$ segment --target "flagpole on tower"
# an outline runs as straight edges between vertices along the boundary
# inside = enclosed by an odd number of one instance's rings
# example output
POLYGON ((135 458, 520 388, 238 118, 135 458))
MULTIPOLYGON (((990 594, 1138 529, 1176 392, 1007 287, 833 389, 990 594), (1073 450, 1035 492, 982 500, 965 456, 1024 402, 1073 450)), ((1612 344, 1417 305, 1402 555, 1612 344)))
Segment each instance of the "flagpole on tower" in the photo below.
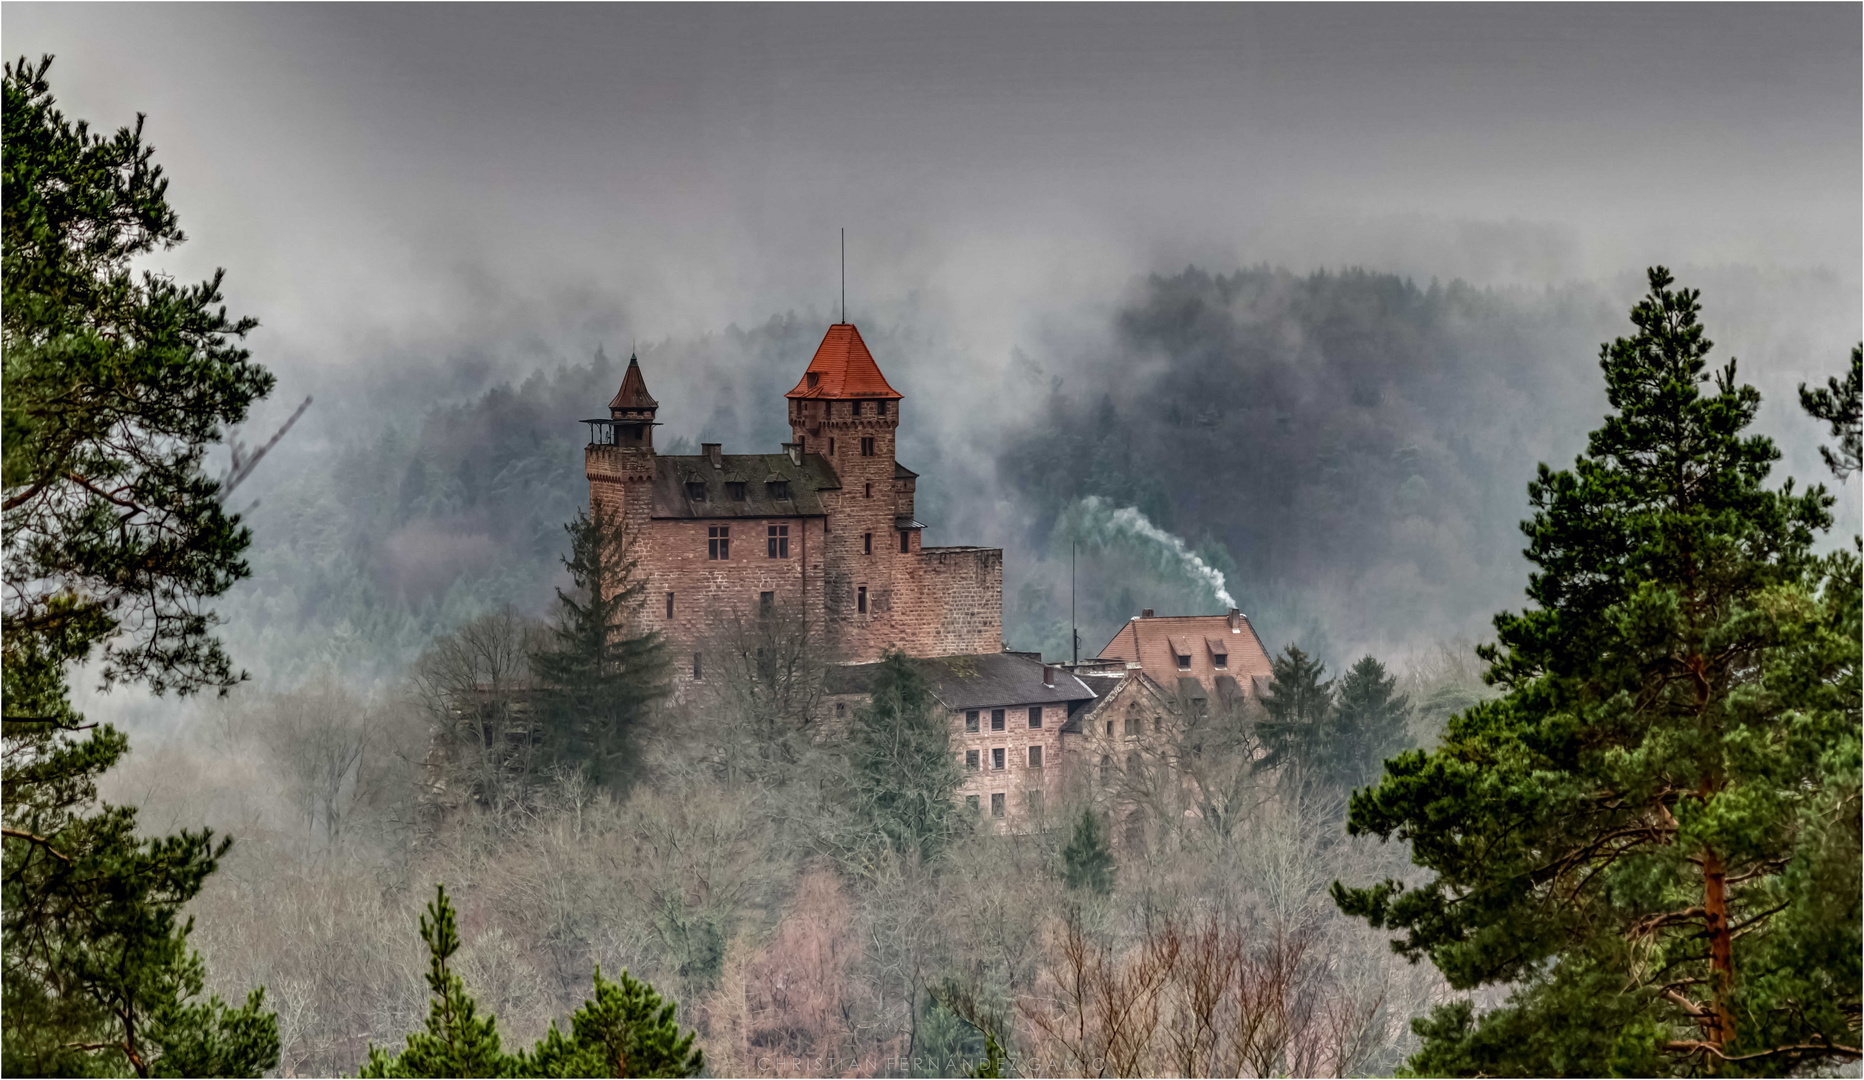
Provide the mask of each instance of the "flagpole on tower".
POLYGON ((841 319, 842 323, 846 324, 846 285, 845 262, 845 226, 840 230, 841 234, 841 319))

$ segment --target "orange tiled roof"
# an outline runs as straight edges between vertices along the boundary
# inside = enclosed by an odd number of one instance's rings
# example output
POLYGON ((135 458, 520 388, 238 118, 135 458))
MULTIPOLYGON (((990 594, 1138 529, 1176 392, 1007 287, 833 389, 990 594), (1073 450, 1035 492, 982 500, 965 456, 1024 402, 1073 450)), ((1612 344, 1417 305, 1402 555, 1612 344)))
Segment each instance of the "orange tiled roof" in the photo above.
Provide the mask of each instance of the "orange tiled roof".
POLYGON ((648 392, 637 359, 631 355, 629 364, 618 392, 609 404, 609 409, 640 409, 657 408, 657 403, 648 392))
POLYGON ((854 325, 844 323, 831 326, 799 383, 785 397, 790 398, 820 399, 875 398, 899 399, 903 397, 888 384, 854 325))
POLYGON ((1229 616, 1169 616, 1132 619, 1122 626, 1099 655, 1101 659, 1137 662, 1147 675, 1162 686, 1175 686, 1177 678, 1192 677, 1209 689, 1218 689, 1218 679, 1227 676, 1246 686, 1272 674, 1270 659, 1246 616, 1237 615, 1233 630, 1229 616), (1223 654, 1227 665, 1222 670, 1215 667, 1214 656, 1223 654), (1179 656, 1189 656, 1191 666, 1181 669, 1176 661, 1179 656))

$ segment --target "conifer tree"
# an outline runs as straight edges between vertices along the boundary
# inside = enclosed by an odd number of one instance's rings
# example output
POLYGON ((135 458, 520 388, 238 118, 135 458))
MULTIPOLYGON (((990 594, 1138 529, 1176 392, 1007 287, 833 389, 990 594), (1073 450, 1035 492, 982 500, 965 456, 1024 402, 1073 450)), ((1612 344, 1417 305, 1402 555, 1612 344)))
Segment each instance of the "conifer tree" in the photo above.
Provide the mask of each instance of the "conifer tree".
POLYGON ((1271 661, 1272 683, 1261 704, 1268 717, 1257 724, 1257 731, 1265 752, 1256 765, 1262 769, 1275 769, 1287 764, 1304 761, 1305 753, 1315 744, 1317 732, 1333 710, 1333 680, 1322 680, 1326 667, 1297 647, 1291 645, 1271 661))
POLYGON ((933 696, 929 685, 903 652, 890 651, 880 663, 869 701, 855 711, 851 754, 856 795, 873 837, 900 854, 910 853, 928 861, 937 857, 949 841, 967 827, 970 819, 959 810, 954 798, 964 779, 950 744, 950 729, 933 696))
POLYGON ((1369 655, 1357 662, 1340 680, 1334 709, 1322 725, 1314 758, 1317 771, 1346 789, 1357 788, 1376 780, 1382 771, 1382 762, 1406 747, 1410 710, 1407 696, 1396 693, 1396 676, 1388 676, 1385 666, 1369 655))
POLYGON ((1062 850, 1064 868, 1063 881, 1069 889, 1085 889, 1101 896, 1110 895, 1114 885, 1116 869, 1114 858, 1102 820, 1093 810, 1084 808, 1075 823, 1068 842, 1062 850))
POLYGON ((371 1043, 367 1062, 359 1075, 366 1078, 414 1077, 499 1077, 513 1075, 513 1059, 503 1053, 494 1015, 478 1016, 478 1007, 450 966, 450 959, 461 947, 455 915, 442 884, 420 920, 420 933, 430 952, 430 965, 426 978, 432 997, 424 1031, 409 1034, 404 1050, 392 1056, 371 1043))
POLYGON ((1612 410, 1570 472, 1542 467, 1530 490, 1528 610, 1496 617, 1497 643, 1481 651, 1503 696, 1454 716, 1437 751, 1409 751, 1388 763, 1383 783, 1352 798, 1350 831, 1408 840, 1427 881, 1333 888, 1341 909, 1401 934, 1393 946, 1410 958, 1429 957, 1456 989, 1509 986, 1507 1003, 1479 1016, 1465 1000, 1415 1024, 1425 1042, 1409 1067, 1424 1074, 1775 1074, 1857 1060, 1860 979, 1858 561, 1851 553, 1816 559, 1811 543, 1830 523, 1826 492, 1765 484, 1777 451, 1768 439, 1746 433, 1760 400, 1729 364, 1711 374, 1696 296, 1657 267, 1631 317, 1637 332, 1600 350, 1612 410))
POLYGON ((548 712, 547 736, 556 762, 586 768, 599 783, 618 784, 630 770, 634 735, 648 705, 666 693, 665 643, 656 631, 634 632, 633 620, 643 606, 645 583, 635 575, 637 561, 618 515, 598 502, 592 514, 581 511, 565 528, 571 538, 571 553, 562 560, 572 579, 573 594, 558 590, 558 611, 549 646, 532 657, 532 671, 544 688, 543 706, 548 712))
POLYGON ((220 275, 192 287, 131 266, 132 260, 185 240, 139 123, 106 139, 56 110, 48 82, 49 58, 5 65, 0 210, 0 360, 6 388, 0 407, 6 589, 0 623, 0 694, 4 701, 4 889, 0 902, 5 975, 0 980, 0 1071, 10 1074, 258 1075, 278 1061, 277 1025, 255 990, 241 1009, 199 999, 205 975, 179 914, 229 848, 205 829, 149 840, 138 835, 135 809, 98 803, 96 781, 127 752, 127 739, 111 727, 85 723, 70 705, 68 671, 93 660, 105 685, 141 682, 158 693, 228 687, 239 680, 202 604, 245 576, 249 532, 220 505, 227 488, 203 472, 205 450, 272 388, 273 378, 236 343, 257 323, 229 317, 221 304, 220 275))
POLYGON ((1864 344, 1852 349, 1849 370, 1842 381, 1837 377, 1828 378, 1827 387, 1810 390, 1802 383, 1798 389, 1802 407, 1812 416, 1827 423, 1832 436, 1837 439, 1837 448, 1821 447, 1821 457, 1839 480, 1843 481, 1864 466, 1864 398, 1864 344))

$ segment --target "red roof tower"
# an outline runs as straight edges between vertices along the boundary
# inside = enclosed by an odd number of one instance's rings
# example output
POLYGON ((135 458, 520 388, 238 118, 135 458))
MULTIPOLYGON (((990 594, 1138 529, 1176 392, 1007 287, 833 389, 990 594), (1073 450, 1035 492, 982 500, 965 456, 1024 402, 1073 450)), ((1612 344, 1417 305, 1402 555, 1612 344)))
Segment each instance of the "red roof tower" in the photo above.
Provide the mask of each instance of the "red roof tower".
POLYGON ((831 325, 800 382, 785 397, 792 400, 807 399, 845 400, 850 399, 879 399, 900 400, 903 396, 888 384, 854 325, 849 322, 831 325))

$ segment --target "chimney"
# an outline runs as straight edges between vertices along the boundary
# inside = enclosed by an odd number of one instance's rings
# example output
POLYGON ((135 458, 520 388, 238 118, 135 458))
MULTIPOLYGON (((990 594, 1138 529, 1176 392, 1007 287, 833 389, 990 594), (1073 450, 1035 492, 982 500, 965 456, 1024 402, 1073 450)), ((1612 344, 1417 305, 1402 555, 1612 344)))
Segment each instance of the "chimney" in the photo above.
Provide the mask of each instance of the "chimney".
POLYGON ((782 444, 782 448, 789 457, 793 465, 800 466, 802 454, 802 443, 791 442, 782 444))
POLYGON ((1055 669, 1053 665, 1045 664, 1043 668, 1043 683, 1045 687, 1054 687, 1055 683, 1055 669))
POLYGON ((1154 618, 1154 609, 1142 609, 1140 618, 1154 618))
POLYGON ((1228 620, 1229 626, 1232 632, 1240 632, 1241 616, 1239 609, 1235 608, 1230 608, 1228 612, 1228 620))
POLYGON ((722 469, 722 443, 703 443, 701 446, 703 455, 708 459, 714 469, 722 469))

